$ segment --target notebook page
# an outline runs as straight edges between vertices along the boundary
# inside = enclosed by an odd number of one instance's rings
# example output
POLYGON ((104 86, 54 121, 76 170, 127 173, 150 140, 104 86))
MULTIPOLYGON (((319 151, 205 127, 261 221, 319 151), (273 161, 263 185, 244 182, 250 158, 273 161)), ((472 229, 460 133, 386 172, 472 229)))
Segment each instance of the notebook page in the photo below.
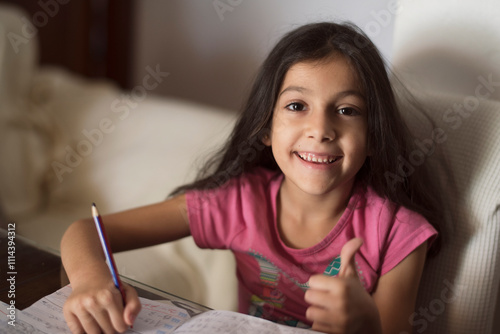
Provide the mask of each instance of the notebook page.
POLYGON ((320 333, 310 330, 282 325, 266 320, 248 315, 229 311, 217 310, 207 311, 194 317, 179 327, 175 332, 177 334, 211 334, 215 333, 222 334, 253 334, 257 333, 262 334, 305 334, 320 333))
POLYGON ((18 317, 21 311, 15 310, 16 312, 13 319, 7 317, 7 315, 12 315, 11 311, 7 311, 8 304, 0 301, 0 332, 3 334, 23 334, 27 333, 36 334, 48 334, 40 330, 35 327, 29 323, 27 323, 18 317))
MULTIPOLYGON (((16 309, 16 317, 15 326, 8 325, 7 322, 0 321, 2 328, 2 334, 5 327, 8 333, 30 333, 41 334, 66 333, 71 334, 67 326, 64 318, 62 309, 65 301, 71 292, 71 287, 66 286, 61 289, 39 300, 29 307, 21 311, 16 309)), ((133 329, 129 329, 126 333, 131 334, 137 333, 152 334, 156 334, 160 333, 165 334, 173 333, 177 327, 190 318, 189 312, 185 309, 174 305, 170 302, 164 303, 143 298, 139 298, 141 301, 142 307, 141 311, 137 317, 133 329)))

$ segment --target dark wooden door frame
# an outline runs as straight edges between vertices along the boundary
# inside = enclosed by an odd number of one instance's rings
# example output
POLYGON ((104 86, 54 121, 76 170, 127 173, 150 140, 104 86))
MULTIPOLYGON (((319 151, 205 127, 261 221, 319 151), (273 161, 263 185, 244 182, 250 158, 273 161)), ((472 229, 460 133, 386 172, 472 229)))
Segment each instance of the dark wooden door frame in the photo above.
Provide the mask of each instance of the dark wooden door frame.
POLYGON ((109 78, 124 88, 130 88, 130 78, 132 57, 134 22, 134 0, 47 0, 43 1, 25 0, 1 0, 0 3, 9 3, 23 9, 26 13, 27 17, 37 29, 37 36, 40 46, 40 63, 44 65, 48 64, 62 67, 81 75, 92 78, 109 78))

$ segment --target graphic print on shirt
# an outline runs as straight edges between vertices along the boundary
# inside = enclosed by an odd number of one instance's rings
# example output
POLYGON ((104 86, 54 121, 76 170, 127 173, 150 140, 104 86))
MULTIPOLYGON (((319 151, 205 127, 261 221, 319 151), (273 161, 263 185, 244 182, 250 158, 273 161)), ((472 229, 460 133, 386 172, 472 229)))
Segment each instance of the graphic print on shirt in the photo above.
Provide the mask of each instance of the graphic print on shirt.
MULTIPOLYGON (((330 262, 330 263, 324 271, 323 274, 329 276, 337 276, 340 270, 341 263, 341 259, 340 255, 339 255, 330 262)), ((364 278, 363 273, 357 261, 355 259, 356 270, 359 279, 362 285, 366 288, 366 282, 364 278)))
POLYGON ((262 289, 260 295, 252 295, 250 306, 248 313, 251 315, 273 321, 290 326, 308 328, 309 326, 293 318, 284 316, 277 320, 273 312, 276 308, 281 309, 285 300, 284 294, 277 288, 281 277, 285 277, 286 278, 304 291, 307 289, 307 282, 303 285, 280 269, 265 257, 257 252, 250 250, 249 254, 255 258, 260 268, 260 280, 262 285, 262 289))
MULTIPOLYGON (((283 293, 277 287, 280 279, 289 281, 304 291, 309 288, 308 283, 301 283, 279 268, 263 255, 251 249, 248 253, 256 259, 260 269, 260 280, 262 285, 262 289, 260 295, 252 295, 250 307, 248 313, 255 316, 291 326, 308 328, 309 326, 296 319, 289 317, 284 317, 277 319, 272 315, 274 309, 282 309, 286 299, 283 293)), ((340 269, 341 259, 339 254, 333 259, 325 269, 323 274, 329 276, 337 276, 340 269)), ((356 260, 357 273, 364 287, 365 282, 358 264, 356 260)))
POLYGON ((332 260, 325 270, 324 273, 324 275, 331 276, 335 276, 339 273, 340 269, 340 265, 341 263, 340 259, 340 255, 338 256, 332 260))

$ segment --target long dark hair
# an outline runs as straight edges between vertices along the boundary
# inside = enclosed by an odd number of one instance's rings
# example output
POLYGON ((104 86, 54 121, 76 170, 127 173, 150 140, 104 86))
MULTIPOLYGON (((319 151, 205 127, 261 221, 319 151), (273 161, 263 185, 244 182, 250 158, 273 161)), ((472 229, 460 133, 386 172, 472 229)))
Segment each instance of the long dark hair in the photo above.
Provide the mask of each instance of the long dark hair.
MULTIPOLYGON (((439 232, 439 199, 429 187, 427 171, 424 165, 419 165, 417 169, 408 164, 410 153, 414 150, 409 132, 399 112, 391 84, 383 60, 374 44, 359 28, 350 23, 337 24, 324 22, 304 25, 286 34, 277 44, 261 66, 241 114, 225 146, 208 161, 194 182, 175 189, 171 195, 179 194, 191 189, 209 189, 221 186, 229 179, 258 166, 273 170, 279 170, 270 148, 262 144, 262 138, 270 132, 273 112, 282 83, 287 72, 294 64, 305 61, 322 60, 334 54, 340 54, 347 58, 353 68, 357 71, 361 86, 365 92, 368 115, 368 150, 374 154, 368 157, 357 175, 359 181, 372 187, 379 196, 385 197, 397 204, 422 214, 439 232)), ((440 243, 438 239, 433 242, 433 253, 437 252, 440 243)))

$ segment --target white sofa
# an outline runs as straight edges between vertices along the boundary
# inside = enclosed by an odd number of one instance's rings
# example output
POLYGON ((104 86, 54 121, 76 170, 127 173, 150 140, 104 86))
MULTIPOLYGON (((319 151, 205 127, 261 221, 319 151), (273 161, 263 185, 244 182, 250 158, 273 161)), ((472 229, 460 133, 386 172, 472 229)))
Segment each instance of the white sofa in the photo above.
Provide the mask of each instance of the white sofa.
MULTIPOLYGON (((37 65, 37 37, 30 38, 26 43, 14 43, 24 37, 22 17, 27 15, 12 7, 0 5, 0 151, 2 158, 0 170, 0 202, 8 218, 16 223, 17 233, 57 251, 63 233, 70 223, 81 217, 89 217, 91 204, 95 201, 103 214, 161 201, 176 187, 193 179, 196 169, 207 154, 215 149, 228 136, 237 113, 178 100, 155 97, 153 87, 171 79, 155 64, 146 70, 144 80, 130 92, 124 92, 107 82, 89 81, 57 68, 41 67, 37 65)), ((236 282, 233 256, 229 252, 198 249, 190 237, 175 243, 117 254, 116 259, 119 272, 123 275, 214 308, 236 309, 236 282)))
POLYGON ((419 149, 412 154, 416 169, 421 156, 428 156, 434 164, 434 182, 439 184, 446 207, 443 234, 447 240, 440 255, 428 263, 421 285, 415 314, 411 319, 415 333, 500 333, 500 132, 500 22, 498 18, 500 3, 494 0, 475 1, 433 0, 400 1, 394 27, 393 69, 418 102, 399 98, 411 129, 419 141, 419 149))
MULTIPOLYGON (((57 249, 61 235, 69 223, 90 213, 90 203, 95 201, 103 213, 124 209, 161 200, 176 186, 192 179, 196 158, 224 139, 234 121, 234 113, 170 99, 154 97, 151 91, 144 90, 146 97, 124 102, 123 93, 108 83, 84 80, 57 69, 36 67, 36 39, 20 46, 19 53, 15 53, 4 33, 11 31, 19 33, 19 12, 0 7, 0 48, 1 154, 0 187, 1 203, 9 217, 17 223, 18 233, 57 249), (53 165, 55 161, 68 166, 59 170, 59 179, 53 165), (72 149, 81 152, 81 161, 69 153, 72 149), (102 137, 92 130, 101 128, 102 137)), ((412 131, 423 145, 415 155, 415 168, 421 155, 428 155, 435 165, 435 181, 440 183, 446 207, 445 234, 448 240, 439 256, 429 262, 424 274, 415 314, 410 319, 415 333, 499 333, 500 233, 500 110, 500 51, 497 47, 500 27, 495 15, 500 8, 496 0, 485 0, 480 6, 474 1, 401 1, 395 20, 394 70, 423 107, 419 109, 402 97, 400 102, 412 131)), ((189 238, 179 242, 117 255, 119 270, 123 274, 215 308, 235 309, 236 288, 233 257, 225 251, 200 251, 189 238)), ((136 98, 143 90, 138 86, 135 91, 136 98)))

